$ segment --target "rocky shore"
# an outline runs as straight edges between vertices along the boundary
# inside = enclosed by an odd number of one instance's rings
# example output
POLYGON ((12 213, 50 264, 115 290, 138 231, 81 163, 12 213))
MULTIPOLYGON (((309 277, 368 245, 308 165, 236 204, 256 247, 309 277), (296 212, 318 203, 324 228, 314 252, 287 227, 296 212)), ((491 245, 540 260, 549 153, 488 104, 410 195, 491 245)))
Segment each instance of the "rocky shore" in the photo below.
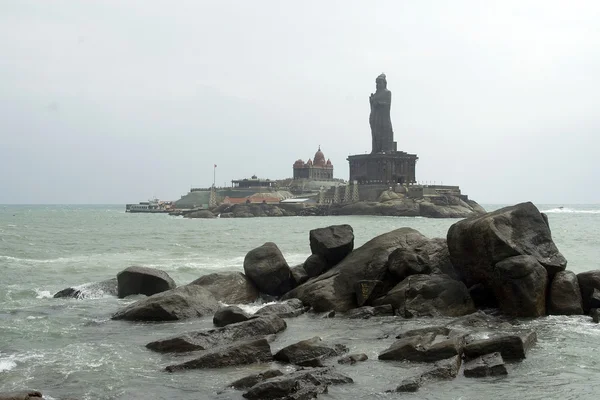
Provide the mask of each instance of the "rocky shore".
POLYGON ((346 204, 342 203, 321 205, 321 204, 308 205, 290 204, 281 203, 276 205, 272 204, 236 204, 232 205, 224 204, 209 210, 192 210, 188 212, 174 213, 189 218, 241 218, 264 217, 301 216, 363 215, 394 216, 440 218, 464 218, 472 215, 486 213, 482 206, 471 200, 463 200, 456 196, 447 195, 415 199, 399 196, 392 192, 384 192, 377 201, 362 201, 346 204))
MULTIPOLYGON (((396 360, 414 364, 414 374, 400 378, 394 387, 380 387, 381 392, 413 392, 432 382, 453 379, 460 375, 470 378, 505 375, 507 380, 520 368, 514 364, 527 357, 537 340, 536 331, 522 328, 519 318, 535 318, 547 315, 592 315, 590 322, 599 320, 600 296, 600 269, 576 274, 566 269, 567 262, 553 242, 547 217, 531 203, 523 203, 489 213, 473 215, 452 225, 445 238, 428 238, 412 228, 401 228, 376 237, 355 250, 353 228, 346 224, 311 230, 308 236, 311 255, 301 265, 289 266, 276 244, 270 242, 249 251, 244 258, 243 271, 208 274, 178 288, 165 271, 142 267, 129 267, 113 278, 97 283, 98 289, 122 297, 141 293, 147 296, 115 312, 112 317, 114 323, 178 321, 211 316, 215 327, 167 337, 146 344, 147 351, 163 353, 168 361, 163 373, 180 374, 190 370, 236 366, 248 369, 248 375, 223 387, 222 392, 241 392, 245 399, 315 399, 332 385, 355 385, 352 369, 337 370, 338 365, 356 365, 366 362, 386 363, 386 368, 397 368, 396 360), (372 341, 378 348, 377 360, 371 360, 362 352, 350 352, 346 345, 316 337, 298 337, 295 343, 281 347, 278 336, 287 329, 289 320, 306 313, 315 318, 343 318, 352 320, 357 329, 370 324, 366 319, 394 318, 394 327, 388 342, 373 336, 372 341), (431 324, 409 331, 402 323, 406 318, 450 317, 449 322, 431 324), (235 305, 266 301, 272 302, 250 315, 235 305)), ((23 391, 16 397, 0 393, 0 399, 41 398, 39 391, 23 391)), ((56 297, 80 297, 82 293, 73 287, 57 292, 56 297)))

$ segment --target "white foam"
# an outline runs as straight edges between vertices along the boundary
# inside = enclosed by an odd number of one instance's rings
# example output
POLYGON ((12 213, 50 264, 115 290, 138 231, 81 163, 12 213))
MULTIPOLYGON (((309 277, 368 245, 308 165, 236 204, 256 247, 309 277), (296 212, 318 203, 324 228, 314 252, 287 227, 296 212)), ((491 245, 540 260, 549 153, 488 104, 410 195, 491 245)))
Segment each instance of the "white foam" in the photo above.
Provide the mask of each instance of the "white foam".
POLYGON ((274 304, 278 304, 276 303, 278 302, 274 301, 272 302, 262 303, 242 304, 238 304, 237 306, 247 313, 252 314, 253 314, 260 309, 267 305, 274 304))
POLYGON ((37 299, 52 298, 53 296, 50 291, 38 289, 37 288, 33 290, 36 292, 36 297, 37 299))
POLYGON ((0 359, 0 372, 7 371, 14 369, 16 366, 16 362, 9 358, 4 358, 6 359, 0 359))
POLYGON ((541 211, 541 212, 546 213, 556 213, 575 214, 600 214, 600 210, 578 210, 570 208, 568 208, 562 207, 564 208, 556 207, 558 208, 554 208, 546 210, 541 211))

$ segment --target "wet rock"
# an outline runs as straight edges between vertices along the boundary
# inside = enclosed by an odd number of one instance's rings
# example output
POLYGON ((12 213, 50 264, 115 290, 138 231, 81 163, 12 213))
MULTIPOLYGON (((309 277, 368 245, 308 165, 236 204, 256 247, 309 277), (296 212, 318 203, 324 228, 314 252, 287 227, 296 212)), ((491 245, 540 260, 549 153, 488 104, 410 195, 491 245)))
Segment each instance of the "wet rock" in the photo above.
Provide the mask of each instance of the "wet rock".
POLYGON ((164 271, 153 268, 138 266, 132 266, 125 269, 117 274, 118 288, 118 297, 123 298, 130 295, 141 294, 149 296, 169 290, 174 289, 176 285, 172 278, 164 271))
MULTIPOLYGON (((283 298, 299 298, 306 304, 310 304, 316 312, 321 312, 334 310, 344 312, 357 307, 355 289, 357 282, 367 280, 380 280, 386 283, 389 274, 387 263, 390 253, 400 247, 413 247, 424 244, 430 240, 413 229, 409 228, 401 228, 376 237, 354 250, 339 263, 331 269, 323 274, 306 282, 283 296, 283 298)), ((390 287, 396 282, 392 281, 390 287)))
POLYGON ((446 327, 442 326, 432 326, 430 327, 420 328, 406 331, 396 336, 397 340, 398 339, 414 336, 423 336, 429 334, 437 335, 446 336, 450 335, 450 329, 446 327))
POLYGON ((313 338, 301 341, 286 347, 277 352, 274 356, 274 359, 278 361, 307 366, 316 365, 325 358, 338 356, 348 351, 346 346, 339 344, 330 345, 325 343, 318 337, 313 337, 313 338))
POLYGON ((583 306, 583 310, 585 314, 589 313, 591 308, 597 308, 592 304, 593 300, 592 297, 595 289, 600 291, 600 270, 592 270, 577 274, 577 278, 581 293, 582 297, 583 306))
POLYGON ((318 394, 326 392, 328 385, 335 385, 351 383, 354 381, 351 378, 339 373, 334 372, 332 368, 315 368, 295 372, 263 381, 256 384, 247 392, 243 394, 243 398, 266 400, 270 399, 291 400, 303 400, 314 399, 318 394))
POLYGON ((594 308, 590 310, 590 316, 591 316, 594 323, 600 323, 600 309, 596 308, 594 308))
POLYGON ((369 304, 374 300, 381 296, 385 294, 385 290, 386 286, 382 281, 378 280, 360 280, 355 285, 356 301, 358 306, 361 307, 364 305, 369 304))
POLYGON ((389 304, 385 304, 387 305, 375 306, 376 307, 366 306, 360 307, 349 311, 344 315, 350 319, 366 319, 370 318, 374 316, 394 316, 394 308, 389 304))
POLYGON ((492 353, 499 352, 504 360, 520 360, 526 358, 527 353, 537 340, 537 334, 533 331, 526 331, 519 334, 501 334, 486 339, 476 340, 467 343, 464 348, 464 353, 467 358, 475 358, 492 353))
POLYGON ((474 305, 466 287, 462 282, 452 279, 446 275, 411 275, 397 285, 384 296, 374 301, 373 305, 391 304, 394 309, 407 309, 412 315, 425 316, 459 316, 471 313, 475 311, 474 305))
POLYGON ((210 292, 200 286, 194 285, 186 285, 180 287, 156 294, 129 305, 115 313, 111 318, 115 320, 146 321, 168 321, 181 320, 203 316, 212 314, 220 308, 219 304, 214 298, 210 292))
POLYGON ((284 320, 276 315, 266 315, 258 318, 253 318, 247 321, 231 324, 221 328, 191 332, 185 334, 172 337, 151 342, 146 345, 147 348, 158 352, 184 352, 198 350, 205 350, 239 341, 275 334, 286 329, 287 326, 284 320))
POLYGON ((395 391, 398 392, 415 392, 425 383, 433 381, 448 380, 454 379, 458 374, 462 361, 460 356, 458 355, 436 362, 434 366, 418 376, 408 378, 402 381, 395 391))
POLYGON ((244 271, 246 275, 256 286, 260 292, 275 296, 281 296, 294 288, 295 282, 292 276, 290 268, 276 244, 269 242, 248 252, 244 260, 244 271))
POLYGON ((362 353, 358 354, 354 354, 348 355, 337 360, 338 364, 348 364, 353 365, 359 362, 365 361, 369 358, 366 354, 362 353))
POLYGON ((582 298, 577 277, 572 271, 561 271, 555 275, 550 287, 548 310, 549 314, 560 315, 579 315, 583 314, 582 298))
POLYGON ((247 276, 240 272, 227 272, 223 273, 214 273, 202 276, 191 283, 203 287, 212 293, 216 300, 220 301, 227 304, 247 304, 255 302, 259 298, 259 293, 257 288, 247 276))
POLYGON ((246 321, 250 318, 250 315, 245 312, 240 308, 236 306, 228 306, 217 311, 213 317, 213 324, 218 327, 223 327, 235 323, 246 321))
POLYGON ((324 228, 310 230, 309 237, 311 252, 324 258, 330 266, 334 266, 345 258, 354 249, 354 236, 352 227, 349 225, 335 225, 324 228))
POLYGON ((331 268, 331 266, 323 256, 316 254, 311 254, 305 261, 303 267, 307 274, 310 278, 318 276, 322 274, 331 268))
POLYGON ((420 254, 413 249, 399 248, 391 253, 388 259, 388 267, 390 272, 400 281, 411 275, 420 274, 428 274, 431 272, 429 267, 427 254, 420 254))
POLYGON ((468 288, 469 294, 473 300, 475 307, 480 308, 498 308, 498 302, 492 290, 487 288, 486 286, 481 283, 478 283, 468 288))
POLYGON ((452 225, 447 233, 447 240, 452 264, 464 281, 469 287, 477 283, 482 283, 488 287, 492 287, 494 268, 496 264, 507 258, 520 255, 529 255, 535 258, 547 271, 549 276, 553 276, 558 272, 565 269, 567 261, 558 250, 552 239, 550 230, 539 210, 532 203, 528 202, 504 208, 482 215, 464 219, 452 225))
POLYGON ((465 363, 464 372, 464 377, 483 377, 490 376, 507 375, 507 371, 500 353, 498 352, 487 354, 471 360, 465 363))
POLYGON ((471 331, 475 328, 483 328, 483 330, 490 330, 511 329, 513 325, 495 316, 487 314, 480 310, 474 312, 474 313, 457 318, 449 323, 445 326, 453 330, 466 331, 471 331))
POLYGON ((228 385, 228 387, 232 387, 237 390, 248 389, 265 380, 283 375, 282 371, 275 369, 269 369, 269 370, 256 374, 251 375, 237 380, 228 385))
POLYGON ((421 386, 421 381, 420 377, 412 377, 410 378, 405 379, 396 387, 395 391, 398 392, 416 392, 421 386))
POLYGON ((266 338, 261 338, 250 341, 242 342, 236 342, 230 345, 206 351, 196 358, 180 364, 171 365, 166 367, 166 371, 172 372, 189 369, 220 368, 230 366, 244 365, 262 362, 267 362, 272 360, 272 353, 268 342, 266 338))
POLYGON ((301 264, 291 268, 291 273, 296 285, 299 285, 305 282, 310 278, 304 268, 304 265, 301 264))
POLYGON ((519 317, 537 317, 546 315, 547 270, 532 256, 522 255, 507 258, 495 265, 494 278, 493 284, 495 296, 498 301, 501 310, 504 314, 519 317))
POLYGON ((85 284, 64 289, 54 294, 53 298, 71 298, 82 299, 90 297, 95 298, 104 295, 108 295, 117 296, 117 278, 113 278, 104 281, 85 284))
POLYGON ((419 362, 432 362, 452 357, 461 354, 463 343, 461 339, 456 337, 446 337, 429 333, 421 336, 410 336, 400 339, 394 343, 387 349, 380 353, 378 358, 381 360, 405 360, 419 362))
POLYGON ((25 400, 42 399, 43 397, 42 393, 38 391, 30 390, 23 390, 25 391, 4 392, 0 392, 0 400, 25 400))
POLYGON ((272 304, 267 305, 256 311, 254 315, 264 315, 273 314, 277 315, 282 318, 289 318, 296 317, 304 313, 306 309, 303 304, 299 299, 290 299, 280 303, 272 304))
POLYGON ((194 211, 184 214, 185 219, 186 218, 190 218, 209 219, 216 218, 215 214, 209 210, 197 210, 199 211, 194 211))

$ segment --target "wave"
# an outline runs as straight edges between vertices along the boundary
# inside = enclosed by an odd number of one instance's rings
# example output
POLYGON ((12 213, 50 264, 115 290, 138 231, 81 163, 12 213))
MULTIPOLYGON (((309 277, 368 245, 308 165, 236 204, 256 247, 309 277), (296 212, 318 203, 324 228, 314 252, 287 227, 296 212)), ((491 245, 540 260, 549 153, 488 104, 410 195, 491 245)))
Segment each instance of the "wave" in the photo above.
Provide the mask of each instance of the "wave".
POLYGON ((7 371, 8 371, 15 368, 17 364, 16 363, 16 362, 11 359, 0 359, 0 372, 7 371))
POLYGON ((554 208, 546 210, 542 210, 541 212, 546 213, 557 213, 576 214, 600 214, 600 210, 579 210, 570 208, 562 207, 556 207, 558 208, 554 208))

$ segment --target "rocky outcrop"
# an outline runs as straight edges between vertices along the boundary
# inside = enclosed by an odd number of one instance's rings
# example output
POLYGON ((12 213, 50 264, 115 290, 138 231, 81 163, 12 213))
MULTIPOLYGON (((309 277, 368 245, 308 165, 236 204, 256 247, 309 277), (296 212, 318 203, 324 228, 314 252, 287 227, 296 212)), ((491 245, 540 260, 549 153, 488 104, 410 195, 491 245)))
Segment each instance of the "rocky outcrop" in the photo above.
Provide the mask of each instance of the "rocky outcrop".
POLYGON ((210 291, 217 300, 227 304, 246 304, 255 302, 259 298, 259 293, 257 288, 247 276, 240 272, 227 272, 223 273, 214 273, 202 276, 190 284, 201 286, 210 291))
POLYGON ((262 338, 244 342, 237 342, 230 345, 206 351, 196 358, 183 363, 168 366, 164 369, 169 372, 173 372, 190 369, 219 368, 230 366, 244 365, 262 362, 267 362, 272 360, 272 355, 269 343, 265 338, 262 338))
POLYGON ((548 307, 548 313, 556 315, 579 315, 583 314, 582 297, 577 277, 572 271, 562 271, 557 273, 551 283, 550 288, 548 307))
POLYGON ((483 377, 492 376, 507 375, 507 371, 500 353, 496 352, 481 356, 466 362, 464 368, 464 377, 483 377))
POLYGON ((118 297, 123 298, 130 295, 141 294, 149 296, 169 290, 174 289, 176 285, 172 278, 164 271, 153 268, 138 266, 132 266, 125 269, 117 274, 118 288, 118 297))
POLYGON ((211 315, 220 308, 219 304, 214 298, 210 292, 200 286, 194 285, 186 285, 160 293, 159 293, 138 301, 120 310, 112 316, 112 319, 118 320, 143 321, 169 321, 180 320, 211 315))
POLYGON ((592 308, 596 308, 599 306, 595 304, 595 300, 593 298, 594 290, 600 290, 600 270, 592 270, 577 274, 577 278, 581 293, 582 296, 583 310, 585 314, 588 314, 592 308))
POLYGON ((254 315, 258 316, 274 314, 282 318, 289 318, 296 317, 304 313, 306 309, 303 304, 299 299, 290 299, 280 303, 270 304, 263 307, 256 311, 254 315))
POLYGON ((253 318, 247 321, 231 324, 221 328, 191 332, 185 334, 172 337, 151 342, 146 345, 148 349, 159 352, 183 352, 199 350, 205 350, 233 343, 237 341, 261 337, 275 334, 284 330, 287 326, 284 320, 276 315, 266 315, 259 318, 253 318))
POLYGON ((295 282, 292 276, 290 268, 276 244, 269 242, 248 252, 244 260, 244 271, 246 275, 256 286, 260 292, 275 296, 280 296, 288 292, 295 286, 295 282))
POLYGON ((462 282, 454 280, 446 275, 411 275, 392 289, 383 297, 374 301, 373 305, 391 304, 394 309, 402 310, 402 314, 407 312, 416 316, 459 316, 473 313, 475 309, 471 298, 466 287, 462 282))
POLYGON ((278 361, 304 366, 313 366, 325 358, 342 355, 349 350, 346 346, 339 344, 335 344, 331 345, 324 342, 318 337, 313 337, 313 338, 301 341, 286 347, 280 350, 274 355, 274 359, 278 361))
POLYGON ((345 258, 354 248, 354 237, 353 228, 349 225, 334 225, 329 227, 314 229, 309 232, 309 241, 312 254, 322 257, 326 261, 329 266, 334 266, 345 258))
POLYGON ((197 210, 199 211, 194 211, 184 214, 185 219, 186 218, 192 218, 209 219, 216 218, 215 214, 209 210, 197 210))
POLYGON ((38 391, 32 390, 22 390, 24 391, 4 392, 0 392, 0 400, 27 400, 42 399, 43 397, 42 393, 38 391))
POLYGON ((98 298, 107 295, 117 296, 117 278, 113 278, 104 281, 85 284, 64 289, 54 294, 53 298, 74 298, 78 299, 93 298, 98 298))
POLYGON ((228 306, 217 311, 213 317, 213 324, 218 327, 223 327, 235 323, 247 321, 251 316, 245 312, 240 308, 236 306, 228 306))

